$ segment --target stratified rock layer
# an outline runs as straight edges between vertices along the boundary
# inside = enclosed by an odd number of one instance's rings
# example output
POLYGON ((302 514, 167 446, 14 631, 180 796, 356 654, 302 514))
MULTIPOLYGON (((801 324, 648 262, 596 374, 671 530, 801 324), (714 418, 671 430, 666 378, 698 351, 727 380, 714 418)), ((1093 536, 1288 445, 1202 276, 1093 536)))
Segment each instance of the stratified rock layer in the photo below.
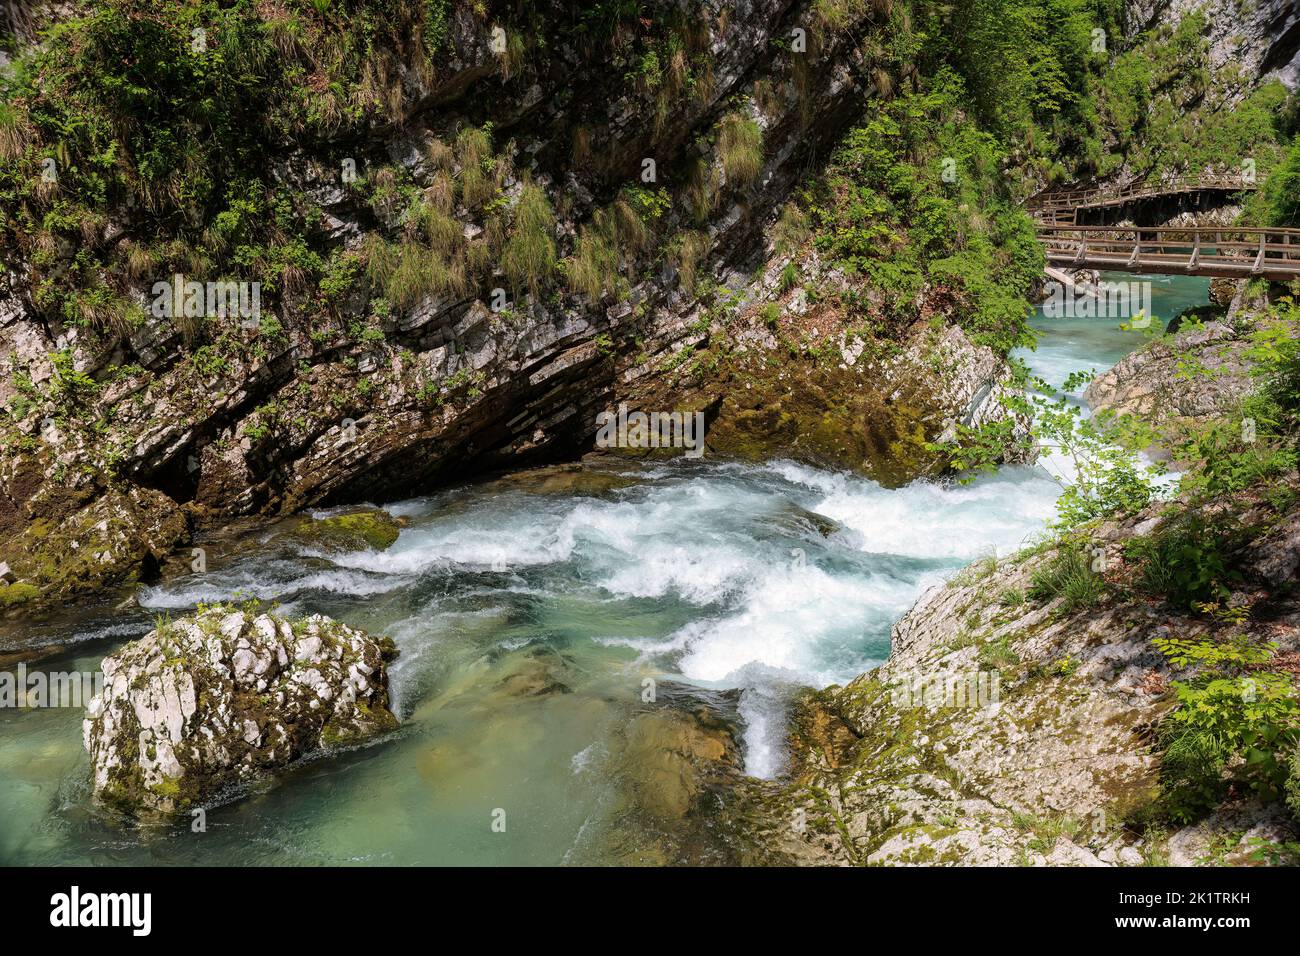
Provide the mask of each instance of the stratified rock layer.
POLYGON ((268 614, 219 607, 161 626, 103 661, 105 691, 88 704, 83 740, 92 762, 95 795, 129 812, 175 813, 213 799, 223 790, 283 768, 319 748, 360 741, 398 724, 389 709, 387 663, 397 655, 391 639, 375 638, 318 614, 292 622, 268 614))

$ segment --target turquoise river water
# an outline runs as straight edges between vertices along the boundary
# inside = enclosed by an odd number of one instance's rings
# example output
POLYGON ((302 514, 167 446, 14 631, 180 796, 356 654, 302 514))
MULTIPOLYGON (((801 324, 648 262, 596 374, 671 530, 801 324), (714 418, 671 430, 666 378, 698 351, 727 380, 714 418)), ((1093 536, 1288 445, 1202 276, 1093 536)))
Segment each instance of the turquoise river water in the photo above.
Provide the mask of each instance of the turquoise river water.
MULTIPOLYGON (((91 804, 79 709, 0 710, 0 864, 535 864, 649 862, 665 859, 622 798, 629 768, 619 732, 641 710, 643 679, 655 678, 669 695, 709 702, 739 727, 746 772, 768 778, 782 771, 785 705, 791 686, 844 682, 886 658, 891 625, 923 591, 981 555, 1011 552, 1041 532, 1052 517, 1060 486, 1038 467, 1009 467, 967 485, 916 484, 890 491, 866 480, 783 461, 746 465, 704 459, 656 464, 605 464, 633 481, 610 491, 558 491, 517 478, 459 487, 386 506, 409 523, 389 550, 320 557, 281 544, 263 532, 215 547, 208 571, 141 588, 132 610, 86 609, 73 620, 27 627, 0 640, 60 644, 65 650, 39 665, 47 670, 93 670, 114 647, 149 630, 155 614, 181 615, 201 601, 256 597, 277 601, 286 612, 322 612, 395 640, 402 652, 391 673, 399 731, 370 746, 302 765, 268 787, 208 811, 206 834, 183 825, 133 828, 104 815, 91 804), (520 696, 501 692, 504 677, 534 678, 561 681, 570 692, 520 696), (497 807, 509 813, 505 834, 490 827, 497 807)), ((1020 354, 1035 373, 1058 385, 1074 369, 1109 367, 1141 340, 1112 320, 1039 317, 1039 347, 1020 354)), ((1163 320, 1207 298, 1207 279, 1152 277, 1154 313, 1163 320)), ((725 858, 724 850, 705 846, 693 858, 725 858)))

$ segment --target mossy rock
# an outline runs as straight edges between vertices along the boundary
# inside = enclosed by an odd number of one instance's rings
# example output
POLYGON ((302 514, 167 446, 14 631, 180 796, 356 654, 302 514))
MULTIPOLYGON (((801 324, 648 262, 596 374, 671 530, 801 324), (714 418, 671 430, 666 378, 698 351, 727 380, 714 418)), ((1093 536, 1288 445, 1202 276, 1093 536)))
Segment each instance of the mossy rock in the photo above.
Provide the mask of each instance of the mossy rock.
POLYGON ((23 604, 36 599, 41 593, 39 587, 23 582, 17 582, 10 584, 0 584, 0 607, 11 607, 23 604))
POLYGON ((388 665, 398 652, 391 639, 372 636, 317 614, 291 621, 248 608, 215 605, 178 621, 164 622, 144 637, 125 645, 103 661, 104 688, 87 703, 82 739, 91 757, 93 790, 98 801, 143 820, 169 817, 208 803, 233 789, 266 782, 313 752, 354 744, 395 729, 399 722, 389 708, 388 665))
POLYGON ((382 551, 391 546, 399 536, 401 526, 395 518, 383 510, 372 509, 321 518, 301 517, 291 533, 292 537, 306 546, 330 552, 369 550, 382 551))
POLYGON ((22 607, 24 614, 44 610, 70 599, 148 578, 177 544, 188 539, 188 522, 181 509, 166 495, 150 489, 133 488, 109 491, 74 513, 53 517, 38 517, 0 548, 0 559, 11 566, 17 582, 0 586, 0 609, 22 607))

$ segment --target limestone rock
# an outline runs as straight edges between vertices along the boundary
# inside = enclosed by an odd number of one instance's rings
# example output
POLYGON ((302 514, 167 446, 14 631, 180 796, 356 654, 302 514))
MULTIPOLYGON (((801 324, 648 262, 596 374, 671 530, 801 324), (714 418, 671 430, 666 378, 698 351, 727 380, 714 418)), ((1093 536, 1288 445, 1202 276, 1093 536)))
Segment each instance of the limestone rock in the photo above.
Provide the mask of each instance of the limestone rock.
POLYGON ((1251 343, 1237 335, 1231 327, 1219 322, 1210 322, 1202 327, 1180 331, 1168 339, 1157 340, 1131 353, 1089 385, 1083 396, 1093 409, 1138 415, 1157 421, 1168 421, 1179 417, 1201 418, 1229 411, 1253 387, 1246 355, 1251 343), (1189 361, 1209 369, 1208 374, 1193 376, 1179 375, 1180 371, 1189 361))
MULTIPOLYGON (((1141 599, 1103 594, 1095 604, 1067 611, 1061 599, 1030 598, 1034 580, 1056 555, 1051 549, 977 564, 924 594, 893 629, 888 662, 844 686, 806 693, 796 703, 788 747, 794 762, 788 780, 745 790, 746 806, 762 808, 745 822, 757 855, 770 862, 894 865, 1134 865, 1163 857, 1178 865, 1213 862, 1204 856, 1232 833, 1233 853, 1245 854, 1242 831, 1258 832, 1274 843, 1293 842, 1300 827, 1279 803, 1266 806, 1230 798, 1208 820, 1138 844, 1125 824, 1152 810, 1159 796, 1159 759, 1151 745, 1153 731, 1173 703, 1167 695, 1170 668, 1151 640, 1159 635, 1204 633, 1209 625, 1170 607, 1155 607, 1141 599)), ((1274 587, 1283 596, 1300 563, 1300 509, 1293 508, 1235 558, 1249 586, 1274 587)), ((1126 576, 1124 543, 1149 529, 1163 502, 1096 532, 1113 573, 1126 576)), ((1300 633, 1291 625, 1266 631, 1284 655, 1300 651, 1300 633)), ((1300 621, 1300 603, 1284 596, 1273 610, 1279 621, 1300 621)))
POLYGON ((61 519, 36 518, 0 547, 0 553, 11 567, 17 583, 9 585, 10 589, 22 587, 30 603, 48 605, 115 585, 138 580, 159 564, 175 545, 186 538, 188 531, 186 516, 172 498, 154 489, 128 486, 123 489, 112 488, 61 519))
POLYGON ((360 741, 398 725, 389 708, 387 665, 397 654, 389 638, 375 638, 318 614, 293 622, 268 614, 219 606, 162 626, 103 660, 104 691, 89 702, 83 728, 84 744, 91 758, 95 796, 131 814, 177 813, 210 801, 226 789, 264 777, 321 748, 360 741))

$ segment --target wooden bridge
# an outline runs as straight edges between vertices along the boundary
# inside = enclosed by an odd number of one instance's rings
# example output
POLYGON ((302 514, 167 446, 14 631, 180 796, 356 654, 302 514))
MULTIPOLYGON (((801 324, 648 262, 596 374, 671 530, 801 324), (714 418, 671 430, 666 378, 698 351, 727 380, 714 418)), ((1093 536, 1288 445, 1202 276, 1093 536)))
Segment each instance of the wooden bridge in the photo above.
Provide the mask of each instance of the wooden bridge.
POLYGON ((1182 181, 1171 184, 1119 188, 1094 187, 1045 191, 1026 201, 1037 222, 1037 234, 1045 247, 1049 264, 1061 268, 1109 270, 1143 274, 1178 274, 1230 278, 1262 277, 1278 282, 1300 279, 1300 229, 1268 229, 1228 226, 1191 227, 1183 226, 1150 227, 1085 225, 1079 223, 1079 211, 1119 207, 1132 202, 1191 194, 1230 194, 1253 190, 1256 186, 1239 178, 1224 177, 1182 181))
POLYGON ((1261 277, 1280 282, 1300 278, 1300 229, 1265 229, 1236 227, 1210 228, 1166 227, 1148 228, 1068 225, 1041 223, 1037 228, 1038 238, 1044 243, 1049 264, 1058 267, 1120 271, 1145 274, 1177 274, 1231 278, 1261 277))

